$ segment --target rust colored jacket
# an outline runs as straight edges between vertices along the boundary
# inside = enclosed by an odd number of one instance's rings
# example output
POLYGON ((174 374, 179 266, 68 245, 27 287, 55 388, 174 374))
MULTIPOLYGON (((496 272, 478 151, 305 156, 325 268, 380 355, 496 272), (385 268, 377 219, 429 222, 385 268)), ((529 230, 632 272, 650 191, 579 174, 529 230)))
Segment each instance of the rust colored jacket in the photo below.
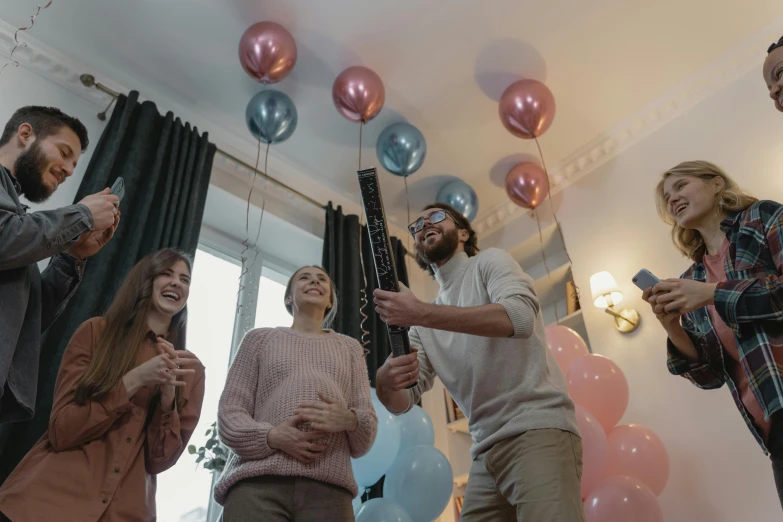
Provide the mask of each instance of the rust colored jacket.
MULTIPOLYGON (((169 413, 160 409, 156 387, 141 388, 130 398, 122 381, 103 399, 80 405, 73 401, 76 386, 88 365, 104 325, 103 318, 93 318, 82 324, 74 335, 65 352, 57 378, 53 408, 48 430, 25 457, 0 489, 0 511, 14 522, 150 522, 155 520, 156 475, 172 467, 180 456, 198 422, 204 393, 204 367, 198 364, 195 374, 183 377, 187 384, 182 391, 182 403, 169 413)), ((153 335, 140 349, 137 364, 141 364, 157 355, 153 335)))

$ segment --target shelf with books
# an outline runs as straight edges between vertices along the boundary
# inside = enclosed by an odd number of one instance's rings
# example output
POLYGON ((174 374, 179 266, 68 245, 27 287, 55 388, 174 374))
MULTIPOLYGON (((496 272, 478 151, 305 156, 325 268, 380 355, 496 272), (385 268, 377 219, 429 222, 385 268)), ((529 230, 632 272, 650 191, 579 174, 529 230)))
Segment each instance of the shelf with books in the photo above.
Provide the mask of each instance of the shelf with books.
POLYGON ((537 297, 541 306, 549 305, 563 299, 566 295, 566 285, 572 279, 571 272, 571 265, 567 262, 558 266, 552 266, 547 274, 534 280, 534 284, 537 297))

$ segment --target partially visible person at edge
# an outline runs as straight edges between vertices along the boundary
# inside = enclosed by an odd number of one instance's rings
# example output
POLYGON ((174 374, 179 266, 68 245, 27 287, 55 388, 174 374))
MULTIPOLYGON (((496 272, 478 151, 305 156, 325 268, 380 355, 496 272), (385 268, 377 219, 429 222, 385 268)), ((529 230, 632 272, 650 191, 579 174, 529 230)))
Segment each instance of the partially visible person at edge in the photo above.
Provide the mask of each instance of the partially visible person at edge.
POLYGON ((778 111, 783 112, 783 36, 779 41, 771 45, 768 49, 768 55, 763 65, 763 76, 771 99, 774 100, 774 104, 778 111))
POLYGON ((88 146, 87 130, 81 122, 55 108, 28 106, 17 110, 6 124, 0 140, 0 423, 29 420, 34 416, 40 351, 41 336, 63 310, 82 278, 86 259, 97 253, 112 237, 120 219, 117 197, 109 194, 109 189, 83 199, 80 203, 51 210, 31 212, 19 199, 21 195, 33 203, 42 203, 73 173, 80 155, 88 146), (37 263, 51 257, 47 269, 40 274, 37 263))
POLYGON ((167 249, 145 256, 129 273, 104 317, 91 318, 79 327, 65 350, 57 380, 49 429, 16 468, 0 489, 0 521, 23 522, 65 521, 94 522, 148 522, 156 520, 156 475, 172 467, 181 455, 199 420, 205 386, 205 371, 197 357, 185 349, 186 320, 192 261, 188 256, 174 250, 167 249))
POLYGON ((493 248, 479 252, 476 236, 468 220, 449 205, 435 204, 428 206, 408 228, 413 236, 417 263, 437 280, 441 288, 433 304, 420 302, 403 284, 400 292, 374 291, 376 310, 387 324, 410 327, 410 341, 419 351, 387 360, 376 374, 376 395, 391 413, 400 414, 409 410, 439 377, 467 418, 474 443, 471 452, 473 458, 459 522, 495 521, 500 522, 584 522, 580 485, 583 451, 572 400, 568 396, 566 380, 547 347, 543 318, 532 280, 507 252, 493 248))
POLYGON ((215 489, 215 500, 224 507, 223 522, 349 522, 354 520, 352 500, 359 493, 349 460, 367 454, 375 441, 378 421, 372 404, 368 373, 362 346, 354 339, 336 333, 329 329, 338 308, 337 291, 323 268, 308 266, 298 270, 288 282, 284 297, 286 309, 294 316, 291 328, 260 328, 247 333, 231 366, 219 405, 218 432, 222 440, 233 452, 215 489))
POLYGON ((656 189, 657 210, 663 221, 672 226, 672 238, 676 249, 694 263, 680 278, 664 280, 643 293, 667 334, 668 366, 670 373, 683 376, 701 389, 717 389, 727 383, 735 403, 752 434, 765 453, 770 455, 778 494, 783 504, 783 390, 783 206, 773 201, 760 201, 742 191, 733 179, 717 166, 705 161, 686 161, 665 172, 656 189))

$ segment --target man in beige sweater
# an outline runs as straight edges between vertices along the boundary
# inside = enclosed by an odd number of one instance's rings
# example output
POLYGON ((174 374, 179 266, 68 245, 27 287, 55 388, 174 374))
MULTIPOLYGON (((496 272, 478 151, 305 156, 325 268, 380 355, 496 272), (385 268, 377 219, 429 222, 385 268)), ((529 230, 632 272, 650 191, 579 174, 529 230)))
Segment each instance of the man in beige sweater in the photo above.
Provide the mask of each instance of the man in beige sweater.
POLYGON ((479 253, 476 236, 466 218, 445 204, 429 205, 408 228, 414 238, 417 263, 437 280, 441 289, 433 304, 421 302, 402 284, 400 293, 375 290, 376 310, 387 324, 410 327, 411 344, 419 350, 409 355, 388 359, 377 372, 376 389, 379 400, 394 414, 408 411, 439 377, 469 421, 469 428, 474 442, 471 452, 473 459, 460 522, 584 522, 584 514, 580 491, 582 448, 572 401, 568 395, 565 378, 547 348, 543 321, 532 280, 505 250, 489 249, 479 253))

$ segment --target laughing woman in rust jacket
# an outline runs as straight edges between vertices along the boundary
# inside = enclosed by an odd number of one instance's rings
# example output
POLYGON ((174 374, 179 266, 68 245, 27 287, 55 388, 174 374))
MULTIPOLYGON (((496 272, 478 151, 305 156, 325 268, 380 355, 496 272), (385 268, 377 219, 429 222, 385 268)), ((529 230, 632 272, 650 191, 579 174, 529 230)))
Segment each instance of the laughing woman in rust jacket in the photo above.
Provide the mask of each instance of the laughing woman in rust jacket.
POLYGON ((156 475, 172 467, 180 456, 198 422, 204 393, 204 370, 196 356, 185 350, 186 301, 189 293, 191 262, 185 254, 166 249, 145 257, 130 272, 105 316, 90 319, 81 325, 66 348, 57 378, 54 401, 48 430, 17 467, 0 490, 0 521, 23 522, 61 521, 99 522, 149 522, 155 520, 156 475))

